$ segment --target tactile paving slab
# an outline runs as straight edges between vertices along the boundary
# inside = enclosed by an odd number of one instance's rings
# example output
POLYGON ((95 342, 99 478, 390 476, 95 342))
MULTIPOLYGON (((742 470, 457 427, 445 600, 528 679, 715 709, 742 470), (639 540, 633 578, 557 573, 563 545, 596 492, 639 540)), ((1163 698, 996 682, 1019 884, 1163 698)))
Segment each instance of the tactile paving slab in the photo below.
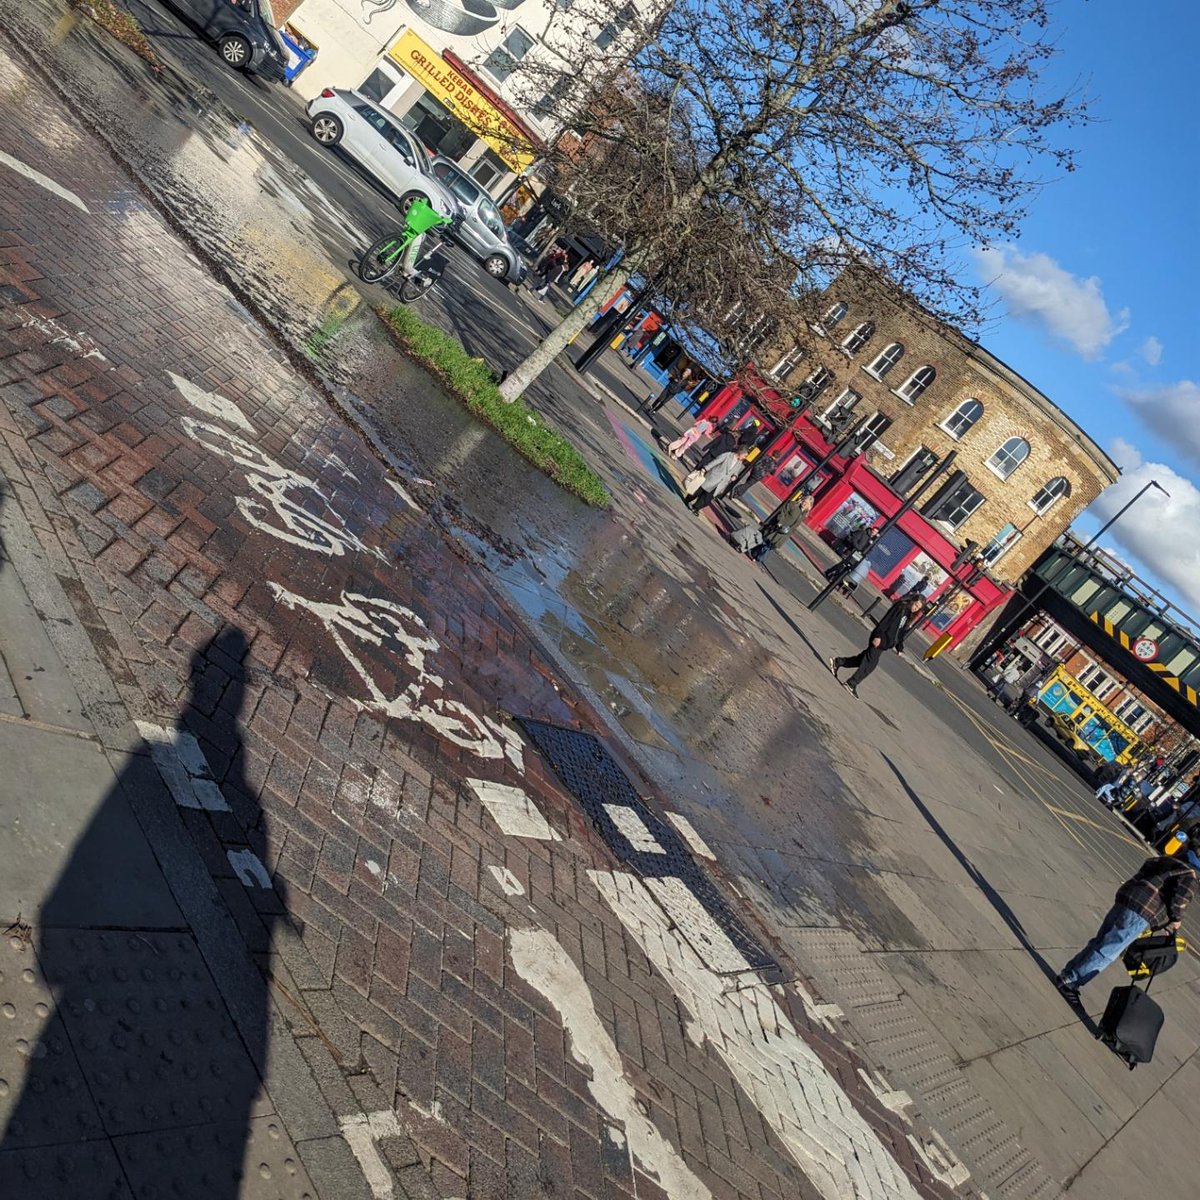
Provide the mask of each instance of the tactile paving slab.
POLYGON ((516 718, 519 725, 583 808, 594 827, 619 860, 645 879, 680 879, 700 907, 673 905, 668 913, 696 953, 717 973, 774 968, 778 964, 740 919, 703 869, 697 865, 691 850, 678 831, 644 806, 623 770, 599 739, 587 732, 560 727, 531 718, 516 718), (706 926, 705 916, 715 923, 746 961, 734 963, 729 953, 713 954, 714 939, 706 926))
POLYGON ((110 1142, 103 1140, 75 1144, 18 1149, 0 1149, 0 1196, 7 1200, 134 1200, 110 1142))
MULTIPOLYGON (((3 1133, 2 1149, 80 1141, 103 1135, 100 1118, 55 1006, 54 997, 40 967, 32 942, 13 936, 0 939, 0 1129, 3 1133)), ((0 1189, 0 1197, 21 1195, 0 1189)))
MULTIPOLYGON (((179 932, 46 930, 38 952, 46 979, 58 997, 58 1009, 107 1133, 115 1136, 254 1116, 270 1112, 258 1074, 191 936, 179 932)), ((263 996, 264 1040, 268 1000, 263 996)))
POLYGON ((117 1153, 128 1174, 135 1200, 288 1200, 316 1200, 316 1192, 293 1144, 277 1117, 266 1116, 244 1123, 215 1123, 192 1128, 136 1135, 114 1139, 117 1153))

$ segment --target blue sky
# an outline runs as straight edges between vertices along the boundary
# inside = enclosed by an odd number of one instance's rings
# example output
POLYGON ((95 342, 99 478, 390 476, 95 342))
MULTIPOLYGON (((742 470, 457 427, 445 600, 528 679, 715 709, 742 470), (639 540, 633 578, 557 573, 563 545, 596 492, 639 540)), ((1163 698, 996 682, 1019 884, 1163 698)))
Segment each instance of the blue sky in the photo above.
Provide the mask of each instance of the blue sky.
POLYGON ((1048 82, 1061 89, 1078 79, 1089 97, 1093 125, 1067 134, 1079 152, 1079 170, 1053 182, 1035 199, 1018 241, 982 255, 975 266, 997 300, 995 318, 980 338, 989 349, 1050 396, 1121 463, 1127 475, 1077 521, 1076 528, 1089 535, 1149 478, 1157 478, 1172 494, 1170 501, 1151 491, 1108 533, 1102 543, 1163 584, 1171 597, 1200 617, 1200 385, 1194 349, 1200 324, 1200 168, 1197 164, 1197 45, 1200 40, 1200 6, 1193 0, 1163 0, 1145 9, 1108 0, 1063 0, 1055 10, 1059 56, 1048 71, 1048 82))

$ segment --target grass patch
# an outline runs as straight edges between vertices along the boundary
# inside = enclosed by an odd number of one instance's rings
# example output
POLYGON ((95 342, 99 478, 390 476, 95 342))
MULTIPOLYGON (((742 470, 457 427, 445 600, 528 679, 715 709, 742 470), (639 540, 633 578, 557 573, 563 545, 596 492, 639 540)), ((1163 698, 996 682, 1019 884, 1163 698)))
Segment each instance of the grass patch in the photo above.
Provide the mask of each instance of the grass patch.
POLYGON ((459 342, 440 329, 422 320, 408 307, 379 308, 381 319, 407 354, 435 374, 448 391, 522 455, 560 485, 594 507, 607 508, 611 499, 604 485, 573 445, 520 401, 506 403, 501 397, 490 369, 481 359, 470 357, 459 342))
POLYGON ((149 64, 157 71, 161 71, 162 65, 136 19, 125 9, 111 0, 71 0, 72 7, 88 15, 107 31, 149 64))

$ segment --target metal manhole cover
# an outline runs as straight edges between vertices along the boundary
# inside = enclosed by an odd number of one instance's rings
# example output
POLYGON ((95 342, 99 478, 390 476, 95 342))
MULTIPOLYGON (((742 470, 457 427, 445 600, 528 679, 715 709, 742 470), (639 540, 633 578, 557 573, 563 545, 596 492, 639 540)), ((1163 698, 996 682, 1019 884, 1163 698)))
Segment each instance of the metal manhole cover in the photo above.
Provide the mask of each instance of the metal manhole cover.
POLYGON ((723 973, 774 968, 776 961, 740 919, 706 873, 697 864, 680 833, 644 806, 625 773, 600 740, 590 733, 560 727, 530 718, 515 718, 518 724, 583 808, 594 827, 616 856, 646 881, 648 888, 693 948, 714 971, 723 973))

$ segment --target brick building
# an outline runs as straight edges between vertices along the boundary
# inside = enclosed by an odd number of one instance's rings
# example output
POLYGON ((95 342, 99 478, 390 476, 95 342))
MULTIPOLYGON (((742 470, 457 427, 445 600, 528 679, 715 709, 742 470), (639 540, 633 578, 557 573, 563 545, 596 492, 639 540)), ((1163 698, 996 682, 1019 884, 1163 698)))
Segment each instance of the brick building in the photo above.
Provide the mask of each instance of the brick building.
POLYGON ((807 525, 833 543, 856 525, 880 525, 900 513, 899 523, 882 537, 870 555, 871 581, 891 595, 915 586, 948 600, 930 621, 929 632, 957 645, 1006 599, 1013 584, 1095 497, 1118 477, 1118 467, 1074 421, 1011 368, 954 329, 874 283, 869 275, 850 271, 829 288, 818 309, 824 316, 773 336, 772 346, 706 406, 706 415, 756 426, 756 441, 778 463, 758 488, 758 503, 766 510, 802 481, 816 497, 807 525), (956 459, 939 473, 937 467, 952 450, 956 459), (964 560, 976 557, 982 577, 964 560))
POLYGON ((970 539, 984 549, 984 561, 998 580, 1014 583, 1091 501, 1118 476, 1118 468, 1085 432, 1042 393, 983 348, 913 305, 904 305, 860 277, 846 275, 828 292, 824 321, 805 326, 792 343, 780 351, 767 373, 785 395, 806 383, 817 392, 807 413, 824 433, 839 413, 870 414, 874 439, 865 452, 868 463, 902 496, 910 494, 949 450, 958 454, 949 478, 923 498, 918 508, 959 545, 970 539))

